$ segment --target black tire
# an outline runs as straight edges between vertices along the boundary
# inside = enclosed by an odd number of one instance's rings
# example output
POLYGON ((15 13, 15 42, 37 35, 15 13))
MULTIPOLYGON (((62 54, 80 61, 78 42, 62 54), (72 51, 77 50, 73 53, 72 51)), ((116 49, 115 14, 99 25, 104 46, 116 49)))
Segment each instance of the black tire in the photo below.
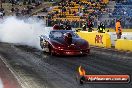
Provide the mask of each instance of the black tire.
POLYGON ((55 54, 53 51, 53 49, 51 45, 49 45, 49 54, 52 56, 56 55, 55 54))
POLYGON ((40 42, 40 46, 43 50, 43 45, 41 41, 40 42))

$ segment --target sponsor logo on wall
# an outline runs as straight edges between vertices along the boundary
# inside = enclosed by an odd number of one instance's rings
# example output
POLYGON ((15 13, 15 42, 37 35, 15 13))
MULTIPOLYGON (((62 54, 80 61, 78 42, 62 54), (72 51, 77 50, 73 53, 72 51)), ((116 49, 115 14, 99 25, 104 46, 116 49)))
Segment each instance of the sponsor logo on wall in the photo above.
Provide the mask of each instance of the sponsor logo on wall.
POLYGON ((103 35, 96 35, 95 39, 95 43, 103 44, 103 35))

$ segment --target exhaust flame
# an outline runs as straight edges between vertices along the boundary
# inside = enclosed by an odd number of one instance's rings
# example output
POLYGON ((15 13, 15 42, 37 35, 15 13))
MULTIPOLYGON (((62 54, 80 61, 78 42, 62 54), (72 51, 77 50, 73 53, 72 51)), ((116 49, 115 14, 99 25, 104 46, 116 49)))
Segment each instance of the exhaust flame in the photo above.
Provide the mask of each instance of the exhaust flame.
POLYGON ((15 17, 11 16, 12 17, 7 17, 2 19, 0 23, 0 42, 14 43, 15 44, 26 45, 34 47, 40 49, 39 40, 39 36, 42 35, 47 34, 48 31, 50 31, 46 29, 43 21, 41 20, 36 19, 32 18, 24 19, 19 19, 15 17))
POLYGON ((85 71, 82 67, 81 65, 78 69, 80 77, 81 76, 85 76, 86 72, 85 71))

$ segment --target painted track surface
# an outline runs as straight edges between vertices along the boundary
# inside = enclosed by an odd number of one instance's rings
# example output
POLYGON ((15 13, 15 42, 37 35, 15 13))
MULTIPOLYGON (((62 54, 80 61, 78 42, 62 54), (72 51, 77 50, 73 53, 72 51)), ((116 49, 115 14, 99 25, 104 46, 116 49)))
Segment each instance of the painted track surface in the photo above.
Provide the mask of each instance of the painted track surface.
POLYGON ((2 61, 3 59, 0 57, 0 88, 22 88, 11 71, 11 70, 8 69, 7 65, 2 61), (1 60, 2 59, 2 60, 1 60))
POLYGON ((132 86, 132 82, 131 82, 128 84, 89 84, 79 85, 76 80, 76 75, 78 67, 81 65, 84 67, 88 75, 89 74, 130 74, 128 75, 132 76, 132 53, 127 52, 118 52, 113 50, 109 50, 97 48, 91 48, 91 55, 86 56, 66 57, 61 57, 51 56, 47 54, 44 54, 40 51, 36 49, 29 47, 25 46, 21 46, 10 44, 4 43, 0 43, 0 55, 4 57, 6 60, 12 67, 21 78, 23 82, 24 83, 22 84, 27 86, 24 88, 118 88, 116 87, 123 88, 131 88, 132 86))

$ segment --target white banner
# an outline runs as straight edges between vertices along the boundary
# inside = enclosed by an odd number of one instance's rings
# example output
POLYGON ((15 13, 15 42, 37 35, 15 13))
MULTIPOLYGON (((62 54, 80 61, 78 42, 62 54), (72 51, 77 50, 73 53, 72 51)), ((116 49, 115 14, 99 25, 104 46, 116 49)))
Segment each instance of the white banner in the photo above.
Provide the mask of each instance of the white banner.
MULTIPOLYGON (((132 32, 123 32, 121 38, 122 39, 127 39, 132 40, 132 32)), ((109 32, 109 33, 111 37, 111 41, 112 45, 115 45, 115 40, 116 42, 117 38, 116 32, 109 32)))

